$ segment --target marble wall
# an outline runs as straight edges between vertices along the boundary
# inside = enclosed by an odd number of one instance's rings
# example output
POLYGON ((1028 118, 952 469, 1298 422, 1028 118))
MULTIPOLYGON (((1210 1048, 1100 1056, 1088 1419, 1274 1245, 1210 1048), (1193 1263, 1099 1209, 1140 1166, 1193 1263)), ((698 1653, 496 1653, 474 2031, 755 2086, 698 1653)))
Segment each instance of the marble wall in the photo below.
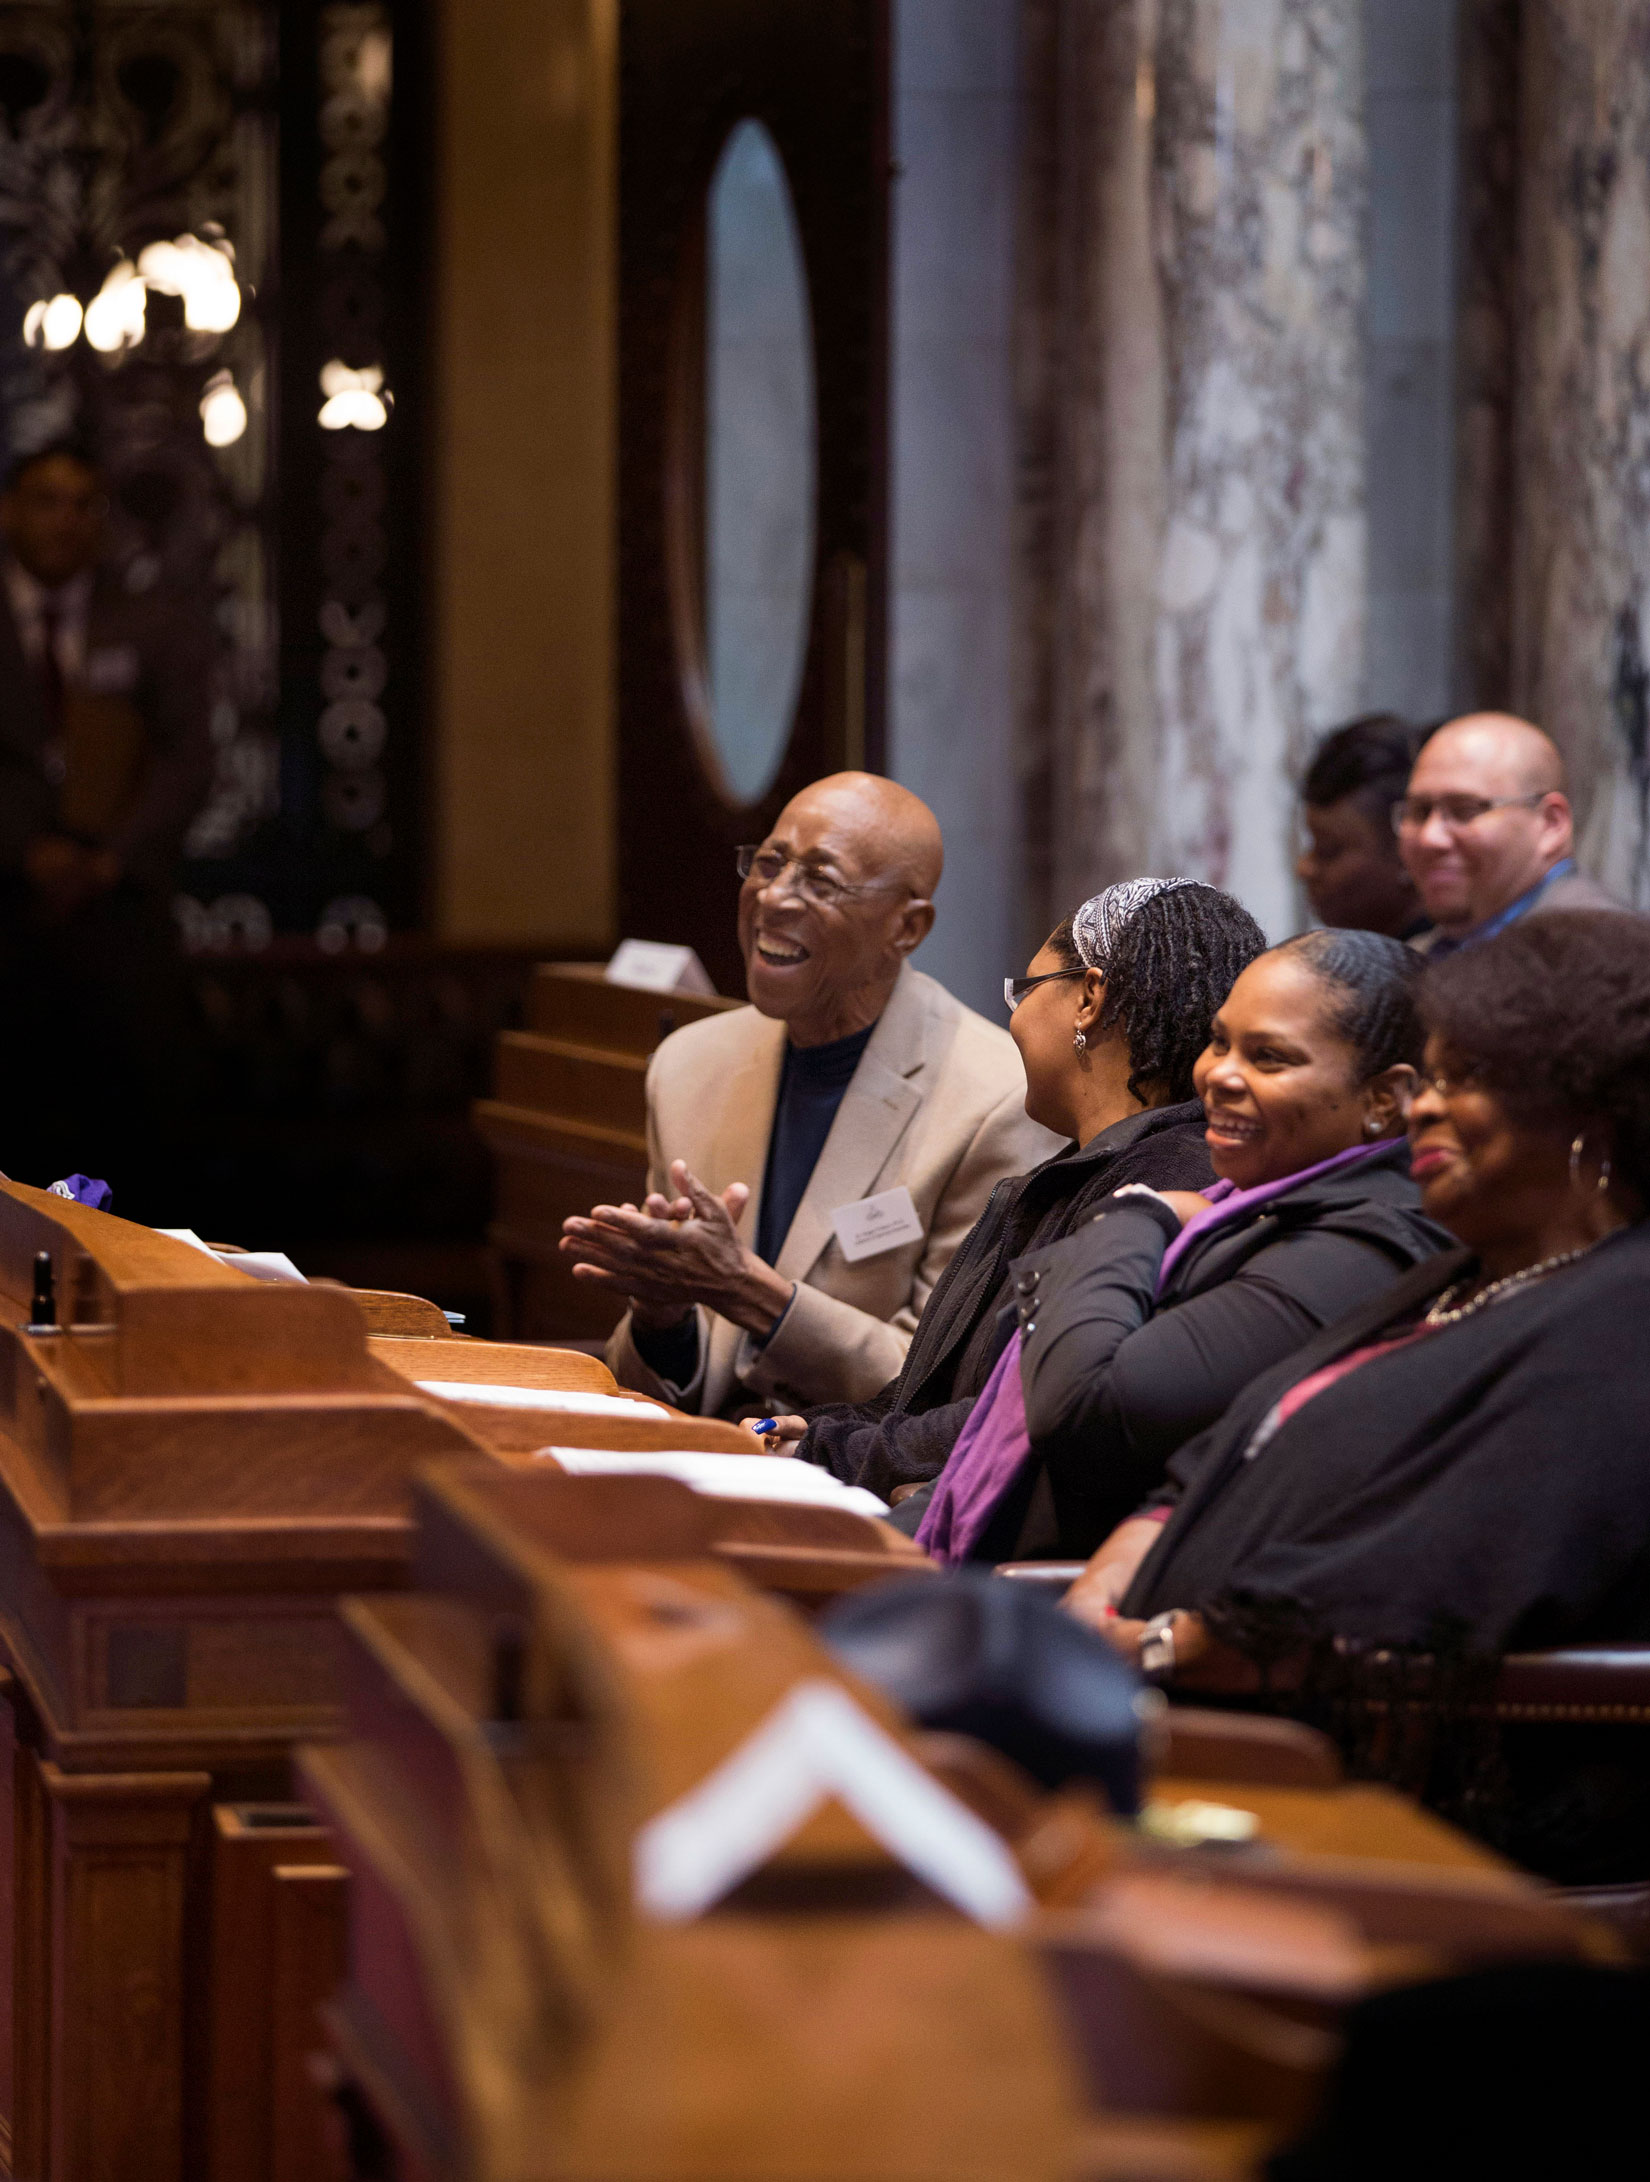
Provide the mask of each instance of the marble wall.
POLYGON ((1359 0, 1031 0, 1027 48, 1051 61, 1053 154, 1027 175, 1049 243, 1026 263, 1027 398, 1023 525, 1032 589, 1046 570, 1054 604, 1030 628, 1049 656, 1026 674, 1025 740, 1047 751, 1036 827, 1051 908, 1131 871, 1184 871, 1232 888, 1275 934, 1295 928, 1293 781, 1317 733, 1357 707, 1364 674, 1367 535, 1363 434, 1366 166, 1359 0))
POLYGON ((1369 572, 1366 695, 1369 706, 1427 720, 1451 710, 1455 679, 1454 451, 1457 264, 1457 8, 1454 0, 1364 0, 1369 217, 1366 329, 1369 572))
POLYGON ((1512 588, 1512 687, 1520 708, 1549 728, 1567 751, 1586 864, 1626 899, 1650 907, 1650 381, 1650 0, 1526 0, 1523 33, 1515 438, 1516 526, 1512 588))

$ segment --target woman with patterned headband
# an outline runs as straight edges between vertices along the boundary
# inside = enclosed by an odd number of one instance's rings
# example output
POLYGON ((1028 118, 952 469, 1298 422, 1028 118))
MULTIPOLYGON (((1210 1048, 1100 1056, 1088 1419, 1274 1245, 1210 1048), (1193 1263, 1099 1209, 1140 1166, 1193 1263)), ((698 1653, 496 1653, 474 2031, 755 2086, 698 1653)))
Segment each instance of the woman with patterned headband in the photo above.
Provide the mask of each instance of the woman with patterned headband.
POLYGON ((1212 1015, 1240 971, 1265 947, 1264 934, 1235 899, 1211 887, 1181 879, 1141 878, 1109 886, 1064 920, 1019 978, 1004 979, 1010 1027, 1026 1068, 1029 1116, 1072 1141, 1064 1153, 999 1186, 929 1298, 901 1375, 869 1402, 823 1408, 770 1425, 768 1439, 884 1496, 936 1477, 992 1370, 1002 1339, 997 1321, 1014 1294, 1007 1270, 1016 1256, 1076 1232, 1119 1185, 1132 1181, 1162 1190, 1198 1191, 1213 1179, 1191 1075, 1212 1015))
POLYGON ((1018 1324, 915 1532, 929 1552, 948 1561, 1089 1553, 1159 1482, 1178 1447, 1213 1422, 1254 1376, 1303 1346, 1322 1326, 1379 1293, 1452 1240, 1420 1211, 1403 1130, 1424 1042, 1414 998, 1420 958, 1396 940, 1365 931, 1316 930, 1269 951, 1247 966, 1219 1007, 1194 1073, 1217 1182, 1202 1193, 1121 1191, 1071 1239, 1022 1255, 1013 1269, 1018 1324))

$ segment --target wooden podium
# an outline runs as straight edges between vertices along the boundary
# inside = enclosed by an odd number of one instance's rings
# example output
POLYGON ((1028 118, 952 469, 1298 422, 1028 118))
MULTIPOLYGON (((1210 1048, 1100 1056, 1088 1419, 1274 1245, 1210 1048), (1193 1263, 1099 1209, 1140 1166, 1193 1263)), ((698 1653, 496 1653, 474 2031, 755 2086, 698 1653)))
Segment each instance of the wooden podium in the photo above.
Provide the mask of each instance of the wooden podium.
POLYGON ((606 1294, 573 1279, 558 1249, 563 1218, 586 1213, 597 1202, 639 1201, 645 1191, 647 1166, 645 1079, 648 1058, 664 1036, 692 1021, 742 1004, 730 999, 648 991, 606 982, 600 964, 559 964, 538 967, 528 988, 525 1029, 498 1038, 496 1096, 475 1106, 474 1125, 494 1155, 498 1180, 497 1214, 489 1232, 500 1271, 500 1332, 515 1338, 566 1339, 603 1337, 615 1326, 621 1311, 606 1294))
POLYGON ((523 1420, 536 1443, 725 1448, 750 1444, 729 1426, 648 1413, 598 1417, 474 1406, 419 1391, 474 1376, 611 1395, 612 1379, 595 1359, 436 1338, 369 1336, 364 1311, 346 1288, 262 1284, 188 1246, 22 1184, 0 1183, 0 1664, 6 1672, 10 1855, 0 1854, 5 1894, 0 1982, 11 2024, 0 2023, 0 2150, 18 2176, 172 2182, 185 2173, 275 2173, 203 2160, 227 2107, 247 2108, 248 2079, 220 2065, 240 2008, 265 2002, 231 1975, 262 1944, 252 1926, 283 1913, 242 1878, 261 1856, 270 1876, 326 1858, 309 1815, 291 1808, 290 1755, 295 1741, 334 1733, 339 1719, 337 1597, 404 1584, 409 1548, 409 1478, 424 1461, 459 1454, 517 1464, 523 1420), (48 1255, 60 1324, 42 1332, 27 1325, 36 1257, 48 1255), (223 1806, 243 1813, 226 1835, 223 1806))

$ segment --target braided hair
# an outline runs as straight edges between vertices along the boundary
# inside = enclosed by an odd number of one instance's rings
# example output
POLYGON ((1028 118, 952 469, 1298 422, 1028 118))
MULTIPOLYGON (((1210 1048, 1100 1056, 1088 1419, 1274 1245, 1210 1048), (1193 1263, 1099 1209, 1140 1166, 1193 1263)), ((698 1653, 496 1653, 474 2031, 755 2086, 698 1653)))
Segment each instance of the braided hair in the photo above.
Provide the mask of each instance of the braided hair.
POLYGON ((1416 1001, 1425 958, 1395 938, 1362 929, 1318 928, 1281 943, 1276 952, 1298 954, 1316 976, 1333 990, 1331 1022, 1355 1052, 1359 1082, 1366 1082, 1389 1067, 1403 1063, 1419 1067, 1426 1037, 1416 1001))
POLYGON ((1129 1055, 1128 1092, 1143 1102, 1157 1088, 1174 1104, 1195 1098, 1192 1068, 1208 1041, 1210 1023, 1240 972, 1266 948, 1265 934, 1235 898, 1203 883, 1183 882, 1159 892, 1131 914, 1116 935, 1104 964, 1087 965, 1074 937, 1072 917, 1065 919, 1046 943, 1066 968, 1099 967, 1107 983, 1097 1031, 1121 1027, 1129 1055))

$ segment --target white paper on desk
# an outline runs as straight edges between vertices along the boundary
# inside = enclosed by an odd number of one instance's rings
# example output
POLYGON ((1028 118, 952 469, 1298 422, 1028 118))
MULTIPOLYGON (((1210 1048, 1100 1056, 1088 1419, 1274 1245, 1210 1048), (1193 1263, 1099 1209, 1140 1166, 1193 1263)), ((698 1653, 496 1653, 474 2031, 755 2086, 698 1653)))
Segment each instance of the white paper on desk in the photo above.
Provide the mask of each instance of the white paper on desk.
POLYGON ((887 1505, 866 1489, 845 1485, 814 1464, 792 1458, 693 1450, 631 1451, 551 1447, 541 1450, 574 1475, 656 1475, 672 1477, 709 1496, 842 1508, 864 1515, 886 1516, 887 1505))
POLYGON ((665 1406, 641 1397, 569 1390, 556 1390, 472 1381, 418 1380, 419 1390, 446 1401, 577 1414, 621 1416, 634 1420, 669 1415, 665 1406))
POLYGON ((242 1271, 259 1281, 278 1284, 307 1284, 307 1279, 284 1252, 238 1252, 232 1254, 214 1253, 220 1262, 234 1269, 242 1271))
POLYGON ((156 1229, 170 1239, 177 1240, 227 1266, 260 1281, 276 1284, 308 1284, 307 1279, 286 1254, 279 1252, 216 1252, 191 1229, 156 1229))
POLYGON ((636 1896, 646 1912, 668 1922, 699 1917, 781 1849, 820 1806, 832 1798, 842 1802, 889 1853, 982 1926, 1005 1929, 1019 1923, 1035 1905, 1003 1838, 943 1787, 838 1684, 815 1676, 794 1685, 748 1738, 703 1780, 645 1824, 633 1839, 636 1896))

